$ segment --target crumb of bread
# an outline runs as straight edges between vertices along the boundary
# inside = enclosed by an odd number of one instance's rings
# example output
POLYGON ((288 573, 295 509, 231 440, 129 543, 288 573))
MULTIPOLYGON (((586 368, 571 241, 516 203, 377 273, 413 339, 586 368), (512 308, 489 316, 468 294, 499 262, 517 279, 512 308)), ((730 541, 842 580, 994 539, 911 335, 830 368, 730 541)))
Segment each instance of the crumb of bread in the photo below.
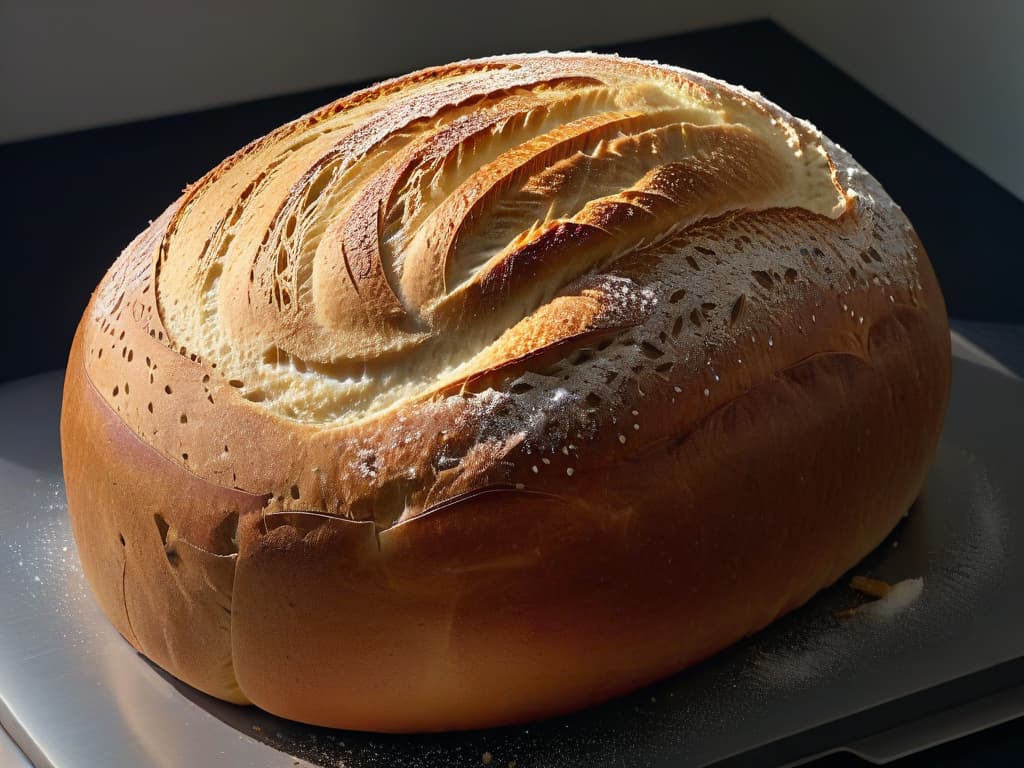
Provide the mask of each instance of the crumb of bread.
POLYGON ((859 592, 866 595, 877 598, 885 598, 889 593, 893 586, 884 581, 860 576, 854 576, 850 582, 850 587, 859 592))

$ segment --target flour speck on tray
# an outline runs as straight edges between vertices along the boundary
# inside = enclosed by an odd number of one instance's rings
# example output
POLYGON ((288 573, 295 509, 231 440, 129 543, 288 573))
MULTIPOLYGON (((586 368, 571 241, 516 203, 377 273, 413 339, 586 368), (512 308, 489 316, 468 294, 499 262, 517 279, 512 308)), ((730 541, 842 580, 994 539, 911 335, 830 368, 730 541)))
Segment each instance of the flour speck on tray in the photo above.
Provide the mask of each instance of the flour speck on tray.
POLYGON ((859 613, 881 618, 891 618, 901 613, 907 609, 916 601, 923 591, 924 578, 909 578, 893 584, 885 596, 861 607, 859 613))

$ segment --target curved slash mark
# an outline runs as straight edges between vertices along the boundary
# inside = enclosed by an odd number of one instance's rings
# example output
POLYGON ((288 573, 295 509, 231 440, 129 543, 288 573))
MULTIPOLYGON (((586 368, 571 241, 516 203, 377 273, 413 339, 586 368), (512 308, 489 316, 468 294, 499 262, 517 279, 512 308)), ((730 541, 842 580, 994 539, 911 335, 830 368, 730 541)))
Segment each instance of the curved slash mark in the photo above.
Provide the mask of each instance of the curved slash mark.
POLYGON ((353 273, 350 265, 347 251, 343 240, 341 244, 342 254, 342 258, 349 281, 359 298, 362 298, 359 288, 359 285, 353 273))
POLYGON ((126 581, 127 557, 125 557, 122 566, 122 603, 124 608, 125 616, 129 631, 131 635, 130 641, 132 645, 141 650, 141 645, 132 625, 126 597, 126 581))

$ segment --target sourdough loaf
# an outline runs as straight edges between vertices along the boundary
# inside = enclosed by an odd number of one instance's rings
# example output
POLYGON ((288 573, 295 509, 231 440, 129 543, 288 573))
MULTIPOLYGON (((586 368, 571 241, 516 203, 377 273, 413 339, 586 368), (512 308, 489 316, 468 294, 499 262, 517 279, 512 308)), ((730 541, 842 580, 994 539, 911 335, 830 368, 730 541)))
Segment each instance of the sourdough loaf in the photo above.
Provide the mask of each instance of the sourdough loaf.
POLYGON ((925 252, 907 220, 878 184, 842 148, 760 96, 692 72, 609 56, 544 54, 469 61, 418 72, 351 95, 280 128, 240 150, 191 186, 124 251, 97 288, 74 338, 64 393, 62 443, 70 515, 85 572, 107 616, 134 647, 174 675, 209 694, 314 724, 384 731, 461 729, 518 722, 582 708, 668 675, 763 627, 839 577, 885 537, 917 495, 938 439, 949 387, 950 349, 943 300, 925 252))

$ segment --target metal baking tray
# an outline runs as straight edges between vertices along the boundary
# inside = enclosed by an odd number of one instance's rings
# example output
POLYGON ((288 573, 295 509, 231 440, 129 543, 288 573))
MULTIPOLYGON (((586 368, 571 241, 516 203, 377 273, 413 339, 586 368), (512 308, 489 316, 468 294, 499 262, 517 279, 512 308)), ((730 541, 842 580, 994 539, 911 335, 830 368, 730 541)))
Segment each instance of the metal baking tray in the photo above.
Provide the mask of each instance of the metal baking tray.
POLYGON ((1024 430, 1024 385, 1006 374, 956 358, 953 395, 938 456, 922 496, 891 536, 852 572, 894 582, 919 578, 901 590, 907 598, 841 618, 833 615, 860 602, 843 580, 756 636, 667 681, 573 716, 513 728, 426 736, 386 736, 309 727, 211 699, 174 680, 139 656, 105 620, 83 580, 66 515, 58 442, 61 375, 48 373, 0 388, 0 724, 36 766, 344 766, 354 768, 477 766, 646 766, 782 764, 845 748, 877 763, 1024 713, 1024 455, 1018 445, 1024 430))

